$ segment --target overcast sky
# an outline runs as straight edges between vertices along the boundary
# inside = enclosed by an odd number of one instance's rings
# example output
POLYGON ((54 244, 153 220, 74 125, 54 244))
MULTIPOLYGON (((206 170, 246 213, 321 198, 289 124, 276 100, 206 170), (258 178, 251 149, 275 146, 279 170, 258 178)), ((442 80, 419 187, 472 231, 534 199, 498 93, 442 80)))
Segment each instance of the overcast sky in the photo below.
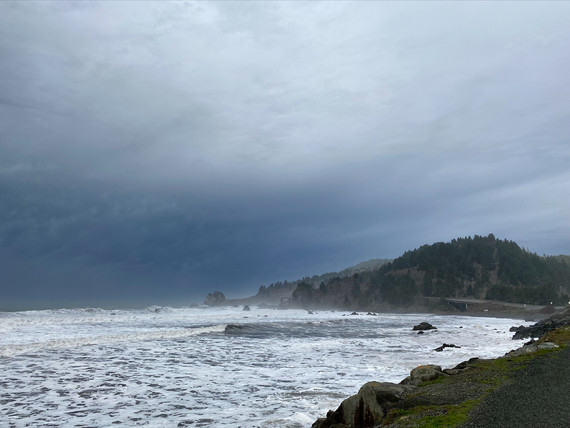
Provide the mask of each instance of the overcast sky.
POLYGON ((232 297, 254 294, 260 284, 337 270, 370 258, 392 258, 421 245, 476 234, 510 239, 540 254, 570 253, 570 3, 447 2, 133 2, 1 1, 0 6, 0 304, 102 304, 106 302, 190 303, 217 288, 232 297))

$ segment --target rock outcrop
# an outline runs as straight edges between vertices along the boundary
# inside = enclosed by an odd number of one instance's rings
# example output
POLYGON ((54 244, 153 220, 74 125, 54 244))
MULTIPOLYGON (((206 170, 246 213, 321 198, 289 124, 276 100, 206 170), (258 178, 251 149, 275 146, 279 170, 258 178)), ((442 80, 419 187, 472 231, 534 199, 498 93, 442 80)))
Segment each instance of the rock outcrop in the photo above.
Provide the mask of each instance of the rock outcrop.
POLYGON ((212 306, 218 306, 223 305, 226 303, 226 299, 224 294, 222 292, 218 291, 214 291, 213 293, 209 293, 206 298, 204 302, 205 305, 212 306))
POLYGON ((510 331, 515 331, 513 338, 514 339, 538 338, 542 336, 546 333, 561 327, 568 326, 570 325, 570 307, 566 307, 548 318, 540 321, 531 326, 527 327, 521 326, 517 328, 514 328, 510 331))
POLYGON ((348 398, 342 402, 336 411, 328 411, 326 418, 319 418, 312 426, 312 428, 340 428, 344 427, 359 428, 372 427, 381 422, 387 411, 387 407, 401 400, 403 394, 412 388, 407 385, 384 382, 369 382, 362 386, 357 394, 348 398))

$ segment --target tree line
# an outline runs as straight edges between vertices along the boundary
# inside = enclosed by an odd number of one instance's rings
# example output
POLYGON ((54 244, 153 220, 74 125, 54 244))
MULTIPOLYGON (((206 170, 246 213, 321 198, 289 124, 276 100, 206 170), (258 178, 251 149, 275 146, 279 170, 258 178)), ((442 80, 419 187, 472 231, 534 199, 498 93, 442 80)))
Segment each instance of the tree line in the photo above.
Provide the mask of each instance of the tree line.
POLYGON ((308 281, 300 281, 293 295, 294 300, 314 305, 371 308, 378 304, 386 303, 399 306, 408 306, 420 297, 465 297, 540 305, 555 304, 567 304, 570 292, 570 266, 567 256, 540 256, 521 247, 513 241, 497 239, 492 233, 487 236, 478 236, 453 239, 450 243, 439 242, 412 250, 372 271, 356 273, 352 276, 343 278, 335 277, 320 282, 318 286, 308 281))

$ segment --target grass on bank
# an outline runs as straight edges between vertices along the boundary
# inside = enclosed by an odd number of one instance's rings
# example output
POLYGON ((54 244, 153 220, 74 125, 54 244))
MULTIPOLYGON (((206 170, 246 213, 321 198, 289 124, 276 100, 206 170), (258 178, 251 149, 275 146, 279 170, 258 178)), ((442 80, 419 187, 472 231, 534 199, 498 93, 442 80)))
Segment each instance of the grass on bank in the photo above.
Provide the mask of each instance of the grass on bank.
POLYGON ((549 332, 542 336, 538 341, 540 343, 548 342, 552 342, 562 347, 566 347, 570 342, 570 326, 566 326, 549 332))
POLYGON ((432 428, 441 427, 454 427, 465 423, 470 412, 475 406, 479 404, 480 400, 467 400, 458 405, 424 406, 418 406, 408 410, 396 410, 390 413, 391 419, 389 423, 392 426, 405 427, 403 426, 432 428))

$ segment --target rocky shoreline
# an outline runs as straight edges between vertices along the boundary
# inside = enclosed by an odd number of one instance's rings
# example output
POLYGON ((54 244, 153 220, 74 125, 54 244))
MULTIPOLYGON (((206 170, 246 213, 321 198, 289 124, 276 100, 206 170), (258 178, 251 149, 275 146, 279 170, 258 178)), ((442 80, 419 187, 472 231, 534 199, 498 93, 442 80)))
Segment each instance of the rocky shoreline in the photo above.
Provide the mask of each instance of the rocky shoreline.
MULTIPOLYGON (((412 370, 409 376, 398 384, 383 382, 369 382, 362 386, 357 394, 344 400, 335 411, 329 411, 325 418, 319 418, 311 428, 352 428, 446 426, 460 426, 467 424, 471 427, 484 426, 489 423, 484 414, 478 418, 484 422, 478 423, 470 420, 470 413, 477 414, 478 407, 492 399, 496 391, 512 388, 517 384, 520 375, 528 365, 540 365, 547 361, 551 364, 567 366, 566 362, 561 359, 550 361, 553 353, 560 353, 564 349, 564 355, 568 354, 567 347, 570 342, 570 306, 529 327, 514 327, 515 338, 532 337, 533 339, 518 349, 510 352, 499 358, 489 360, 471 359, 462 363, 451 369, 443 369, 439 366, 431 365, 419 366, 412 370)), ((561 413, 560 421, 550 420, 548 426, 556 427, 568 422, 565 413, 561 413)), ((548 388, 552 386, 537 380, 537 388, 548 388)), ((566 376, 558 381, 570 383, 570 378, 566 376)))

